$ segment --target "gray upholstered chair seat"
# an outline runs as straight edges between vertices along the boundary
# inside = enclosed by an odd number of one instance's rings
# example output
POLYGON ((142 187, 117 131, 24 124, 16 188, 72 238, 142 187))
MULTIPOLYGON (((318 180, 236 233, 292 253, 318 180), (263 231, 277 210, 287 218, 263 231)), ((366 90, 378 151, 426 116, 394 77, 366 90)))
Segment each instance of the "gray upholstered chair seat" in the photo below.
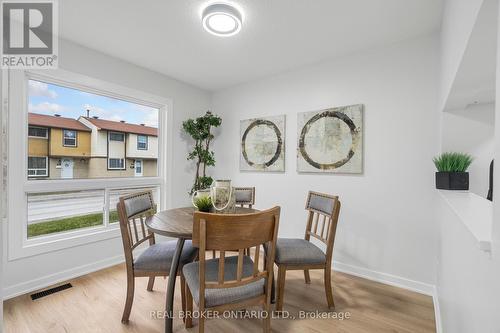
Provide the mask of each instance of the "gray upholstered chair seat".
MULTIPOLYGON (((174 240, 155 244, 150 246, 134 260, 134 269, 139 271, 160 272, 169 272, 176 246, 177 241, 174 240)), ((189 262, 192 262, 196 256, 198 249, 193 247, 190 241, 186 241, 180 258, 180 264, 181 266, 189 262)))
POLYGON ((324 264, 326 261, 326 257, 323 251, 311 242, 304 239, 298 239, 278 238, 276 246, 275 262, 279 264, 324 264))
MULTIPOLYGON (((228 304, 237 302, 264 294, 264 288, 265 278, 239 287, 215 289, 205 289, 205 307, 211 307, 224 304, 228 304)), ((186 281, 192 294, 194 302, 199 305, 199 262, 195 262, 184 265, 183 272, 186 281)), ((225 257, 224 272, 224 281, 236 280, 238 256, 225 257)), ((206 266, 205 275, 207 282, 216 282, 218 279, 218 266, 219 258, 207 260, 205 263, 206 266)), ((247 277, 253 275, 253 260, 249 257, 245 255, 243 263, 243 277, 247 277)))

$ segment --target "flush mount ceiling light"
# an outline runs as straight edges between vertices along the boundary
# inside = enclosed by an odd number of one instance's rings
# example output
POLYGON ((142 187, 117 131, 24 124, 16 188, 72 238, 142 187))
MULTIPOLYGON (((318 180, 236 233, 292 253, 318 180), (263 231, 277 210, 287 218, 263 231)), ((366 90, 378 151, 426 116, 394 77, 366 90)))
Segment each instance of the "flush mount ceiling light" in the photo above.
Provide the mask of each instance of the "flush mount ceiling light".
POLYGON ((204 29, 210 33, 219 36, 226 37, 235 35, 241 30, 242 22, 242 16, 239 10, 229 4, 219 3, 214 3, 205 8, 202 13, 202 21, 204 29))

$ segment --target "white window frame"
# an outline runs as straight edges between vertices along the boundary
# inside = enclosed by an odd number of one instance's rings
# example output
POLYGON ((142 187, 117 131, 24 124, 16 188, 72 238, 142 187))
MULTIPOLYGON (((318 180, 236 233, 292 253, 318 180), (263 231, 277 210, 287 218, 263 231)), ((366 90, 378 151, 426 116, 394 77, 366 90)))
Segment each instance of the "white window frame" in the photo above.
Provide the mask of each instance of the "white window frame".
POLYGON ((48 177, 49 175, 48 171, 49 167, 48 162, 49 164, 48 157, 46 156, 28 156, 28 161, 30 157, 31 158, 45 158, 45 169, 33 168, 29 168, 29 160, 28 163, 27 171, 28 173, 28 177, 32 178, 43 177, 48 177), (29 170, 45 170, 45 174, 43 175, 29 175, 29 170))
POLYGON ((148 150, 149 143, 149 139, 148 135, 137 134, 136 136, 137 140, 137 150, 148 150), (139 143, 139 137, 143 137, 146 138, 145 144, 145 148, 140 148, 139 145, 140 141, 139 143))
POLYGON ((110 225, 108 220, 109 212, 108 202, 109 190, 150 186, 159 186, 161 195, 158 208, 165 209, 171 207, 172 193, 172 148, 173 104, 171 99, 150 94, 64 70, 59 69, 48 71, 35 71, 7 70, 9 90, 8 134, 23 138, 22 140, 8 140, 8 184, 17 184, 8 186, 7 213, 8 261, 73 247, 109 239, 121 237, 118 224, 110 225), (124 178, 36 180, 28 180, 27 174, 28 116, 28 79, 60 85, 152 107, 159 109, 159 144, 158 159, 158 176, 141 178, 130 177, 124 178), (57 191, 105 189, 103 213, 104 225, 93 228, 79 229, 72 231, 31 238, 27 238, 27 194, 32 193, 41 193, 57 191))
POLYGON ((32 136, 28 135, 28 138, 41 139, 48 139, 48 130, 50 130, 46 127, 36 126, 28 126, 28 128, 32 128, 43 129, 45 130, 45 135, 44 137, 36 136, 32 136))
POLYGON ((78 131, 77 130, 69 129, 63 129, 63 141, 62 143, 64 147, 77 147, 78 133, 78 131), (74 138, 70 137, 66 137, 66 133, 67 131, 74 132, 75 134, 74 138), (66 139, 75 140, 75 141, 74 145, 70 145, 65 142, 66 139))
POLYGON ((113 131, 109 131, 108 134, 108 141, 123 142, 125 142, 125 133, 121 132, 113 131), (122 136, 123 138, 123 140, 119 140, 111 139, 111 134, 118 134, 122 136))
POLYGON ((126 170, 126 163, 125 158, 118 158, 112 157, 114 158, 108 157, 108 170, 126 170), (111 166, 110 164, 111 160, 119 160, 123 161, 123 167, 116 168, 111 166))

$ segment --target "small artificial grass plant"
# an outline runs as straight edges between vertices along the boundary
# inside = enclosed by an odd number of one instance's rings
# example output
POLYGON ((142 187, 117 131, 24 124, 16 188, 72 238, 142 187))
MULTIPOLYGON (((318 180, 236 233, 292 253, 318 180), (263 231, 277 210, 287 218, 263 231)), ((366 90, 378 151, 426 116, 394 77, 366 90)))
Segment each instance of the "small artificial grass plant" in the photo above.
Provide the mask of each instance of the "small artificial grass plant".
POLYGON ((436 167, 439 172, 465 172, 471 164, 474 158, 468 154, 464 153, 452 152, 446 152, 434 157, 433 161, 436 167))
POLYGON ((205 196, 197 198, 196 198, 194 202, 195 206, 197 207, 199 211, 204 212, 210 212, 212 207, 212 203, 211 198, 210 196, 205 196))

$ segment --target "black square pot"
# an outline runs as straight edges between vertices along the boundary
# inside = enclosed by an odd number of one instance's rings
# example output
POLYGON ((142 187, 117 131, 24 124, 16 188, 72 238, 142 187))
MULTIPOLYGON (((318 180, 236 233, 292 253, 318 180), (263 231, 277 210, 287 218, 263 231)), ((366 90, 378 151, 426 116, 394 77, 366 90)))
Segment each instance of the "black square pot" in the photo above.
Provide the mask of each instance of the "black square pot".
POLYGON ((436 188, 446 190, 469 190, 469 172, 436 172, 436 188))

